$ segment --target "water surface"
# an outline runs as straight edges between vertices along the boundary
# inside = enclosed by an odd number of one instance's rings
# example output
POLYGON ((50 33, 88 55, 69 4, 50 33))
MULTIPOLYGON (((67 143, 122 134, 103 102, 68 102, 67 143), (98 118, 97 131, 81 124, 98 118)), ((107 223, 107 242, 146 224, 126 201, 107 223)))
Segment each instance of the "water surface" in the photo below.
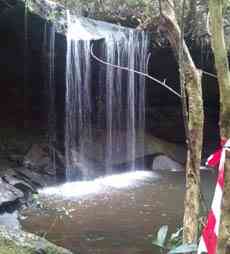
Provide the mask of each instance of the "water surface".
MULTIPOLYGON (((27 218, 21 221, 25 230, 37 233, 44 236, 51 241, 57 244, 72 250, 75 253, 90 254, 136 254, 159 253, 151 244, 152 236, 162 224, 168 224, 171 231, 175 231, 176 227, 181 224, 183 213, 184 183, 184 173, 180 172, 164 172, 154 173, 143 171, 138 173, 127 173, 116 176, 89 182, 77 182, 57 188, 51 188, 41 191, 40 196, 41 203, 43 207, 42 209, 29 209, 24 211, 23 214, 27 218)), ((206 202, 211 199, 213 190, 213 184, 215 180, 215 174, 206 171, 202 173, 202 190, 204 191, 206 202)))

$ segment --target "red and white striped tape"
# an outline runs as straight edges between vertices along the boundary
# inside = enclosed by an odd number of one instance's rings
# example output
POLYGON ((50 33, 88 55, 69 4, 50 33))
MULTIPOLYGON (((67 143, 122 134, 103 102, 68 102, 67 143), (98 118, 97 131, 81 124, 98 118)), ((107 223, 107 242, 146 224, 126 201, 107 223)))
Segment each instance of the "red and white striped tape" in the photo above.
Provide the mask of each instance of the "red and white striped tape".
POLYGON ((205 253, 212 254, 216 254, 218 234, 219 234, 219 229, 221 213, 221 206, 223 194, 224 182, 224 172, 225 156, 225 152, 230 146, 230 139, 228 140, 222 141, 222 148, 218 149, 214 154, 209 157, 206 164, 210 166, 215 166, 219 164, 218 171, 218 175, 217 182, 213 199, 211 209, 209 212, 207 219, 207 223, 203 229, 199 245, 197 254, 205 253))

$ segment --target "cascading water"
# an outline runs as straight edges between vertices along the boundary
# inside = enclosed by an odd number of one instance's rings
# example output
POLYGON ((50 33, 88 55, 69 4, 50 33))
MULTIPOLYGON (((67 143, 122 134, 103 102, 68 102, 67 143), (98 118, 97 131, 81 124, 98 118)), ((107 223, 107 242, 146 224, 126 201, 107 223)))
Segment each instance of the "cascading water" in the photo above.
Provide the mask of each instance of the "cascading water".
POLYGON ((87 39, 87 34, 80 34, 79 38, 74 29, 78 27, 77 23, 72 24, 69 20, 69 28, 67 36, 67 50, 66 73, 66 112, 65 135, 65 145, 66 167, 66 176, 68 180, 75 176, 79 172, 76 172, 76 168, 82 172, 79 173, 83 176, 87 176, 86 168, 82 169, 84 162, 85 149, 88 142, 91 146, 92 136, 92 124, 91 115, 92 111, 91 102, 91 92, 90 88, 91 80, 90 46, 90 40, 87 39), (86 40, 80 40, 82 36, 86 36, 86 40))
MULTIPOLYGON (((130 158, 132 163, 131 166, 131 170, 135 170, 135 160, 136 152, 135 154, 136 146, 136 134, 135 113, 135 86, 137 85, 135 81, 135 76, 133 72, 128 72, 127 89, 127 131, 126 129, 127 135, 127 141, 126 139, 127 147, 127 159, 130 160, 130 158)), ((136 41, 134 37, 135 33, 131 30, 130 32, 129 30, 129 36, 127 52, 128 62, 128 68, 131 69, 136 69, 135 62, 136 44, 138 44, 138 38, 136 41)))
MULTIPOLYGON (((107 125, 106 131, 107 135, 106 144, 106 165, 107 173, 111 173, 112 162, 114 157, 119 157, 123 154, 126 154, 126 161, 131 162, 130 167, 131 171, 135 169, 136 148, 137 137, 138 139, 138 157, 144 157, 144 139, 145 119, 144 115, 145 101, 145 79, 141 76, 136 75, 131 71, 127 72, 119 68, 115 68, 111 66, 107 65, 106 68, 105 88, 106 92, 106 119, 107 125), (125 137, 123 136, 121 130, 125 129, 125 137)), ((146 72, 146 68, 148 41, 147 36, 144 32, 140 32, 130 29, 119 31, 119 34, 113 32, 109 36, 105 36, 104 46, 106 49, 106 53, 104 57, 106 62, 120 66, 125 66, 132 70, 138 70, 144 73, 146 72)))
MULTIPOLYGON (((137 139, 136 143, 140 144, 139 145, 139 157, 142 158, 142 162, 144 165, 144 154, 145 154, 144 150, 145 140, 144 141, 145 133, 145 77, 144 77, 140 75, 138 77, 138 84, 135 86, 136 90, 136 101, 139 101, 135 104, 136 106, 137 118, 137 122, 136 127, 138 131, 137 139)), ((136 67, 140 72, 147 73, 148 73, 148 36, 143 32, 139 33, 140 38, 137 51, 139 52, 137 56, 136 57, 136 62, 140 65, 136 67)))
POLYGON ((128 29, 105 23, 82 18, 78 18, 72 21, 68 18, 68 24, 66 69, 66 111, 65 134, 66 172, 67 179, 71 180, 78 170, 83 177, 88 177, 86 162, 90 155, 90 147, 94 146, 98 151, 103 145, 104 163, 107 173, 111 173, 114 160, 118 160, 122 157, 124 161, 131 162, 130 169, 135 170, 135 158, 144 156, 144 141, 143 137, 144 129, 144 108, 145 80, 131 71, 125 71, 119 68, 115 68, 110 65, 104 65, 94 61, 90 54, 91 47, 95 40, 101 39, 96 51, 98 56, 107 62, 115 65, 127 67, 131 70, 135 70, 146 72, 146 66, 148 42, 147 35, 143 32, 128 29), (105 142, 97 141, 97 135, 96 128, 104 131, 105 142), (96 77, 93 67, 97 69, 100 74, 96 77), (138 148, 135 147, 138 138, 138 148), (97 119, 96 124, 93 119, 97 119))
POLYGON ((45 65, 44 71, 45 81, 45 85, 48 89, 47 88, 48 94, 47 93, 48 111, 48 139, 49 149, 50 163, 49 167, 53 169, 54 170, 56 170, 56 160, 55 155, 56 155, 55 151, 56 143, 56 105, 55 98, 56 98, 55 75, 54 76, 55 70, 55 30, 56 32, 55 25, 52 23, 45 23, 44 28, 43 47, 43 51, 44 67, 45 65))

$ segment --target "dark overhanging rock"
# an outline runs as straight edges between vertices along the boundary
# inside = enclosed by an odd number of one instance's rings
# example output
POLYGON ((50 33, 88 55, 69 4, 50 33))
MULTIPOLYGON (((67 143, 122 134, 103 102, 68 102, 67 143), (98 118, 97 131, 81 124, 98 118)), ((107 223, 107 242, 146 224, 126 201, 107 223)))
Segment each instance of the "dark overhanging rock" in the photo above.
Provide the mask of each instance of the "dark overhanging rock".
MULTIPOLYGON (((62 5, 42 0, 31 0, 29 6, 30 11, 28 16, 29 28, 29 35, 28 33, 30 47, 32 64, 36 63, 31 72, 36 71, 37 79, 41 80, 42 72, 41 68, 42 62, 41 51, 43 35, 43 28, 45 23, 55 22, 57 33, 56 32, 58 48, 56 58, 56 62, 60 62, 65 60, 64 56, 65 48, 66 11, 62 5)), ((160 87, 151 84, 147 86, 148 93, 147 104, 151 106, 147 109, 149 113, 148 122, 155 118, 155 123, 146 125, 149 133, 154 134, 158 132, 157 136, 163 139, 166 134, 164 130, 169 127, 169 120, 170 120, 175 130, 180 130, 177 135, 172 136, 174 137, 167 136, 166 139, 173 142, 184 142, 183 123, 176 120, 180 114, 179 110, 181 106, 179 100, 168 95, 168 92, 160 87), (162 106, 162 100, 156 100, 159 98, 164 98, 164 110, 162 106), (158 117, 157 111, 161 111, 162 115, 158 117), (166 124, 162 124, 162 117, 164 121, 168 121, 166 124), (174 125, 173 121, 177 121, 177 124, 174 125), (175 116, 174 112, 179 114, 175 116)), ((168 46, 166 42, 162 44, 160 40, 158 44, 152 40, 155 46, 154 50, 160 53, 153 56, 149 66, 150 74, 156 75, 161 80, 167 79, 170 86, 175 84, 176 88, 179 89, 178 82, 177 66, 168 46), (157 63, 153 63, 157 57, 157 63), (166 58, 163 57, 167 54, 166 58)), ((12 9, 5 7, 6 12, 0 15, 1 22, 0 27, 6 26, 10 24, 15 27, 12 33, 15 37, 12 40, 19 40, 21 44, 20 51, 23 52, 24 35, 24 8, 23 3, 19 0, 15 0, 12 9)), ((215 102, 218 95, 216 91, 216 82, 207 78, 207 83, 212 82, 212 84, 204 85, 210 91, 216 95, 211 97, 209 92, 204 94, 207 100, 206 107, 209 103, 213 108, 213 112, 218 110, 218 103, 215 102)), ((63 96, 63 87, 64 78, 60 79, 61 73, 64 73, 64 66, 59 66, 56 74, 59 75, 56 80, 59 94, 63 96)), ((123 24, 119 20, 119 13, 114 13, 114 17, 118 17, 113 22, 125 25, 129 25, 124 18, 126 14, 134 13, 126 6, 126 11, 122 13, 123 24)), ((108 16, 103 16, 103 11, 88 12, 87 17, 100 19, 100 14, 102 20, 109 21, 108 16)), ((191 42, 191 48, 194 53, 194 57, 197 57, 197 64, 202 68, 199 59, 202 50, 193 47, 201 44, 191 42)), ((30 80, 36 91, 45 89, 33 79, 30 80)), ((21 74, 21 81, 17 81, 22 83, 23 77, 22 65, 20 65, 21 70, 17 70, 17 79, 21 74)), ((154 36, 157 35, 156 27, 148 28, 153 32, 154 36)), ((205 63, 210 65, 208 71, 213 71, 213 64, 205 63)), ((158 9, 156 8, 153 16, 159 15, 158 9)), ((36 109, 42 106, 42 102, 36 105, 36 109)), ((108 6, 109 13, 112 15, 112 9, 108 6)), ((200 37, 194 35, 193 41, 200 37)), ((63 111, 64 105, 59 106, 63 111)), ((205 12, 205 5, 201 11, 205 12)), ((59 118, 59 125, 63 124, 59 118)), ((212 62, 211 56, 208 61, 212 62)), ((10 5, 12 1, 7 0, 10 5)), ((188 40, 192 37, 188 36, 188 40)), ((214 121, 216 122, 216 114, 214 121)), ((21 59, 23 60, 23 55, 21 59)))
MULTIPOLYGON (((56 60, 60 62, 64 59, 63 55, 59 56, 60 52, 65 50, 66 9, 61 5, 42 0, 31 0, 29 4, 29 8, 31 12, 29 12, 28 21, 30 24, 29 39, 33 61, 42 61, 40 56, 43 31, 43 27, 46 22, 55 22, 57 33, 57 42, 62 50, 57 50, 56 60)), ((148 131, 153 135, 157 131, 159 137, 163 138, 166 134, 165 129, 169 127, 169 119, 176 130, 179 129, 178 136, 168 137, 165 139, 175 142, 184 142, 183 123, 182 121, 174 125, 173 121, 178 118, 174 111, 179 115, 180 102, 177 99, 170 97, 166 91, 157 86, 148 85, 148 95, 147 102, 150 107, 148 108, 149 116, 147 120, 153 124, 147 124, 148 131), (158 98, 164 98, 168 102, 164 104, 164 109, 158 98), (161 110, 162 115, 156 114, 161 110), (160 123, 168 121, 165 125, 160 123), (152 119, 155 119, 154 124, 152 119)), ((159 41, 155 49, 160 53, 153 56, 149 66, 150 74, 157 72, 158 77, 162 80, 166 78, 170 85, 175 85, 178 90, 178 80, 177 67, 166 41, 164 44, 159 41), (154 62, 156 57, 158 59, 156 65, 154 62), (160 69, 155 69, 157 64, 160 69), (166 58, 163 57, 167 54, 166 58)), ((18 0, 6 0, 12 7, 4 6, 5 12, 2 11, 0 17, 0 29, 10 24, 15 27, 13 31, 15 37, 11 40, 19 40, 21 44, 20 52, 23 52, 24 32, 23 16, 24 14, 24 5, 22 1, 18 0)), ((206 81, 204 87, 209 92, 205 93, 205 104, 206 108, 211 105, 212 109, 207 112, 216 123, 218 116, 212 112, 218 112, 218 103, 216 103, 218 94, 216 82, 205 77, 206 81)), ((187 40, 191 40, 191 49, 196 60, 197 65, 202 68, 202 64, 199 57, 202 49, 197 47, 201 44, 202 38, 208 39, 206 46, 209 46, 209 36, 205 30, 205 26, 201 26, 202 33, 197 31, 192 37, 186 32, 187 40)), ((108 5, 106 10, 113 16, 113 22, 131 26, 125 18, 125 14, 132 15, 134 14, 127 4, 125 11, 120 14, 114 10, 108 5)), ((91 18, 101 19, 105 21, 110 21, 106 15, 103 15, 103 10, 98 9, 94 11, 88 9, 84 14, 91 18)), ((212 57, 210 56, 203 67, 210 72, 214 71, 213 66, 212 57)), ((59 89, 62 86, 58 93, 63 97, 63 81, 59 82, 59 76, 57 79, 59 89)), ((41 77, 41 71, 38 63, 35 67, 39 80, 41 77)), ((16 65, 17 79, 19 75, 22 81, 23 69, 18 70, 16 65)), ((155 35, 158 35, 153 23, 153 27, 147 26, 146 29, 150 29, 155 35)), ((156 7, 152 17, 159 15, 159 11, 156 7)), ((200 10, 200 14, 206 12, 205 5, 200 10)), ((64 72, 64 66, 56 72, 59 74, 64 72)), ((33 79, 31 83, 37 85, 33 79)), ((39 103, 36 107, 42 106, 39 103)), ((205 19, 201 23, 205 23, 205 19)), ((137 27, 137 24, 132 26, 137 27)), ((38 89, 43 88, 38 86, 38 89)), ((62 124, 60 120, 58 121, 62 124)))

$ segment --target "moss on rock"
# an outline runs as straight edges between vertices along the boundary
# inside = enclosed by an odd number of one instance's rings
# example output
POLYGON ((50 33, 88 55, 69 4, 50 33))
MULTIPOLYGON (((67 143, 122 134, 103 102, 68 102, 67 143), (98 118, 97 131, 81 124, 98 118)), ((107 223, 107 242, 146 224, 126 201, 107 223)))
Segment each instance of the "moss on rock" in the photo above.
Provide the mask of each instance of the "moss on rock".
POLYGON ((61 247, 55 245, 42 238, 30 233, 25 232, 20 230, 10 230, 5 228, 7 227, 0 226, 0 253, 3 254, 41 254, 39 253, 46 254, 69 254, 73 253, 61 247))
POLYGON ((32 252, 29 248, 25 247, 20 247, 13 242, 14 241, 4 239, 0 239, 0 253, 3 254, 31 254, 35 252, 32 252))

